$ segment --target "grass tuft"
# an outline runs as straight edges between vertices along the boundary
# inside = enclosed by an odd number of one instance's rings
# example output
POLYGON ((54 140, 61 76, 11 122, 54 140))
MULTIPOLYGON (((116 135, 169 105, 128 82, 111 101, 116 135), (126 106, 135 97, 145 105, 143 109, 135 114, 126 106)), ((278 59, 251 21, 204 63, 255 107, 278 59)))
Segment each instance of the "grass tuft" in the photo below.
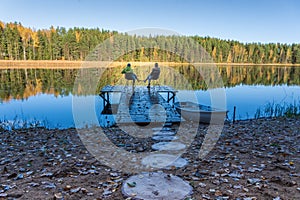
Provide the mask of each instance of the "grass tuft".
POLYGON ((274 102, 270 103, 267 103, 265 106, 258 108, 254 116, 255 119, 261 118, 274 117, 289 117, 289 118, 293 117, 300 116, 300 101, 296 102, 295 100, 294 103, 286 104, 288 103, 280 104, 275 104, 274 102))

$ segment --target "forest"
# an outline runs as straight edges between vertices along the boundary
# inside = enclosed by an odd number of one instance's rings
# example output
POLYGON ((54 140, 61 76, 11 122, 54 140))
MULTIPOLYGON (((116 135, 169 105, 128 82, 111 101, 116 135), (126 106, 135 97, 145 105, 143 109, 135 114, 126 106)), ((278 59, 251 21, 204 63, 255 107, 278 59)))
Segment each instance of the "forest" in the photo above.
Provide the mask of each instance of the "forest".
POLYGON ((151 61, 178 62, 197 61, 198 51, 192 52, 187 48, 194 49, 193 44, 196 43, 202 46, 214 62, 219 63, 280 64, 300 64, 300 44, 262 43, 242 43, 237 41, 214 38, 206 36, 164 36, 160 35, 154 36, 145 36, 129 35, 115 31, 111 31, 98 28, 80 28, 76 27, 67 29, 63 27, 54 28, 52 25, 49 29, 36 29, 23 26, 21 23, 15 22, 4 23, 0 20, 0 60, 67 60, 78 61, 85 60, 90 56, 90 52, 95 50, 98 45, 104 42, 105 48, 98 55, 96 59, 100 60, 129 61, 140 61, 144 62, 151 61), (116 50, 116 46, 123 49, 132 51, 118 52, 116 57, 110 55, 110 50, 112 47, 116 50), (118 40, 113 39, 117 37, 122 37, 118 40))

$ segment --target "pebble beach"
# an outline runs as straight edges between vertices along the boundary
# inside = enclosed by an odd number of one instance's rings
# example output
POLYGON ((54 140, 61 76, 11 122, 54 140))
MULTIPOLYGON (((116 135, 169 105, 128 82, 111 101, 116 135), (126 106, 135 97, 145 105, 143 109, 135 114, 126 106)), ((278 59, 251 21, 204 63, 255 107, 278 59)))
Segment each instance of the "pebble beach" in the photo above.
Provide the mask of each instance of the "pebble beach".
MULTIPOLYGON (((300 199, 300 118, 274 118, 238 121, 235 124, 225 122, 221 135, 211 151, 203 159, 196 156, 205 136, 206 125, 200 125, 194 140, 181 157, 188 160, 188 164, 179 168, 173 167, 157 170, 163 173, 181 178, 192 187, 192 193, 185 197, 185 199, 236 199, 251 200, 260 199, 293 200, 300 199)), ((104 164, 99 160, 95 159, 83 144, 76 129, 68 129, 62 130, 54 129, 50 130, 43 128, 30 128, 7 131, 0 129, 0 199, 135 199, 134 194, 127 196, 121 191, 125 181, 136 174, 131 172, 114 169, 104 164)), ((132 143, 132 138, 126 137, 126 133, 116 127, 103 129, 115 144, 120 143, 121 137, 123 143, 132 143)), ((125 145, 128 151, 142 152, 150 150, 155 141, 149 138, 136 145, 125 145)), ((161 199, 156 191, 157 199, 161 199)))

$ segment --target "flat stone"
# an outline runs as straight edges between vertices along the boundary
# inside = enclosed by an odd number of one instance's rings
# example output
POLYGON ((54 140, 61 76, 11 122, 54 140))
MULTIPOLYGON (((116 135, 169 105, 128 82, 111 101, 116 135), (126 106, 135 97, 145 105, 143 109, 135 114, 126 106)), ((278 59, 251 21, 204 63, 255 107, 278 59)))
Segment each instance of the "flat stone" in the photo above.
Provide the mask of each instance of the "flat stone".
POLYGON ((2 198, 3 196, 3 198, 8 196, 7 193, 0 193, 0 197, 2 198))
POLYGON ((62 193, 56 193, 55 195, 54 193, 54 198, 58 200, 59 199, 63 199, 63 197, 62 193))
POLYGON ((171 128, 165 127, 156 127, 151 129, 154 131, 171 131, 171 128))
POLYGON ((154 132, 153 135, 154 136, 174 136, 175 134, 175 132, 171 131, 156 131, 158 132, 154 132))
POLYGON ((153 136, 152 139, 158 141, 169 141, 176 140, 179 138, 175 136, 153 136))
POLYGON ((158 142, 160 143, 156 143, 152 145, 152 149, 154 150, 163 151, 169 151, 167 150, 174 151, 181 150, 185 148, 187 146, 182 143, 176 142, 158 142))
POLYGON ((258 178, 250 178, 246 180, 248 181, 247 182, 251 184, 255 184, 260 182, 262 180, 258 178))
POLYGON ((146 157, 142 160, 142 164, 150 167, 157 168, 166 168, 166 169, 174 166, 175 167, 180 168, 186 165, 187 165, 188 161, 185 159, 174 155, 168 154, 153 154, 146 157))
POLYGON ((180 200, 185 198, 192 193, 192 188, 189 183, 176 176, 166 174, 162 172, 155 172, 153 173, 143 173, 138 175, 132 176, 123 183, 122 188, 122 193, 127 197, 134 197, 134 199, 152 200, 155 199, 169 199, 180 200), (132 183, 135 183, 133 188, 132 183))
POLYGON ((163 125, 166 127, 171 127, 173 124, 174 123, 168 122, 167 122, 163 125))

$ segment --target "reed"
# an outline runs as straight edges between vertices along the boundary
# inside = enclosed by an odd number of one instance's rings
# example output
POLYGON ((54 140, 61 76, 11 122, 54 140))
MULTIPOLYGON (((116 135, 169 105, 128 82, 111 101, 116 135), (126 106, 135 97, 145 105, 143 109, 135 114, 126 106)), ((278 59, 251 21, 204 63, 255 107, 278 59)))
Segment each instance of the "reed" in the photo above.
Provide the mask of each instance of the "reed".
POLYGON ((273 102, 271 104, 270 102, 268 103, 264 106, 257 109, 255 114, 254 117, 256 119, 260 118, 275 117, 295 117, 300 115, 300 100, 298 101, 294 101, 293 103, 287 104, 288 103, 281 104, 277 104, 273 102))
POLYGON ((45 128, 49 128, 47 120, 40 121, 36 119, 28 120, 24 120, 20 119, 16 116, 13 120, 2 119, 2 121, 0 118, 0 131, 9 130, 25 129, 30 128, 38 128, 42 127, 45 128))

